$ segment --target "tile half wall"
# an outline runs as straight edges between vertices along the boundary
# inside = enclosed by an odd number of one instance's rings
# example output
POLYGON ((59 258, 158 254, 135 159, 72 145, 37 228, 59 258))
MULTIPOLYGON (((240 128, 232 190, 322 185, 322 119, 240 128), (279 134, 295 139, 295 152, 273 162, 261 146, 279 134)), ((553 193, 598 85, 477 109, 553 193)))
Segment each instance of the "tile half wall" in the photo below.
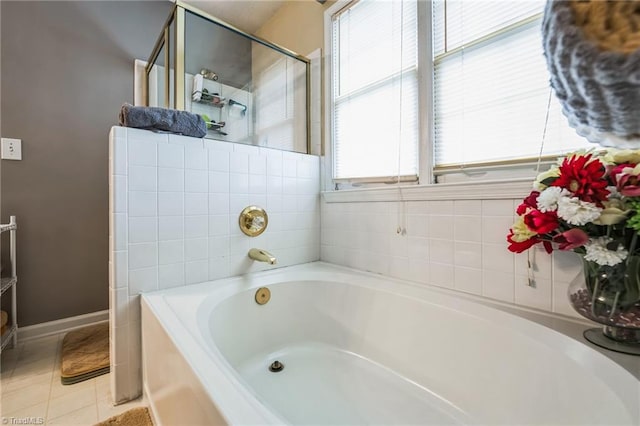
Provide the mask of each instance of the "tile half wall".
POLYGON ((109 139, 109 236, 110 248, 109 267, 111 386, 114 403, 120 403, 135 398, 142 393, 140 318, 140 293, 218 279, 250 272, 320 260, 319 157, 245 145, 157 133, 132 128, 112 127, 109 139), (252 238, 242 234, 238 226, 238 217, 243 208, 250 205, 257 205, 266 209, 269 216, 269 226, 262 235, 252 238), (277 257, 279 263, 274 266, 250 260, 246 254, 251 247, 266 249, 277 257))

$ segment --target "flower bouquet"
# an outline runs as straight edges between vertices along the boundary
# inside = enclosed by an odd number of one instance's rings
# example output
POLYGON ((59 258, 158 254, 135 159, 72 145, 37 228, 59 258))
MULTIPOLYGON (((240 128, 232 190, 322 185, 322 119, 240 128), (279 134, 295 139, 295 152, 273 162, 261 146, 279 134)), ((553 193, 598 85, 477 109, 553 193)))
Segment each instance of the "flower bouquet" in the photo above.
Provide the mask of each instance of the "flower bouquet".
POLYGON ((638 235, 640 231, 640 150, 609 150, 600 152, 575 153, 567 156, 535 179, 533 191, 526 197, 516 210, 518 216, 507 237, 510 251, 520 253, 540 243, 549 254, 554 250, 572 250, 582 257, 585 277, 576 280, 569 290, 570 302, 579 314, 605 325, 603 332, 607 338, 633 346, 638 345, 637 350, 640 355, 640 243, 638 235))

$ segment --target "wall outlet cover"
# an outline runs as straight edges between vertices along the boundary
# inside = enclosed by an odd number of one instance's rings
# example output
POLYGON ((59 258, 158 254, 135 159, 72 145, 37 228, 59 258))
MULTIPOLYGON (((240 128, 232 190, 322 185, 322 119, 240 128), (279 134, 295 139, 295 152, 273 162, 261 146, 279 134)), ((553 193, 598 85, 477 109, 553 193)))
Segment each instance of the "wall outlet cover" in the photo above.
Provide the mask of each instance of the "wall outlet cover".
POLYGON ((0 158, 8 160, 22 160, 21 143, 21 139, 5 138, 1 138, 1 149, 0 158))

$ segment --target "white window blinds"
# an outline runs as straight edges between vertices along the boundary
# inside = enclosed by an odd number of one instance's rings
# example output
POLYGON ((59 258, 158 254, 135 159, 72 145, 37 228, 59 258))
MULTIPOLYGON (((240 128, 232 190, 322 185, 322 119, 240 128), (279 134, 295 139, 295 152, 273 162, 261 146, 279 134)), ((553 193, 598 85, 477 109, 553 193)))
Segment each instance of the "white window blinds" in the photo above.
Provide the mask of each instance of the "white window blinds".
MULTIPOLYGON (((461 166, 471 164, 489 164, 496 161, 538 158, 541 144, 549 95, 549 77, 543 54, 540 27, 544 1, 508 1, 441 0, 433 2, 434 93, 434 156, 436 172, 445 166, 461 166)), ((550 110, 543 155, 553 155, 590 146, 588 142, 580 137, 569 127, 553 94, 550 110)))
POLYGON ((368 179, 375 180, 416 179, 418 172, 418 85, 417 62, 417 6, 415 0, 393 1, 379 1, 361 0, 351 4, 332 17, 333 67, 332 83, 333 93, 333 142, 334 180, 368 179))

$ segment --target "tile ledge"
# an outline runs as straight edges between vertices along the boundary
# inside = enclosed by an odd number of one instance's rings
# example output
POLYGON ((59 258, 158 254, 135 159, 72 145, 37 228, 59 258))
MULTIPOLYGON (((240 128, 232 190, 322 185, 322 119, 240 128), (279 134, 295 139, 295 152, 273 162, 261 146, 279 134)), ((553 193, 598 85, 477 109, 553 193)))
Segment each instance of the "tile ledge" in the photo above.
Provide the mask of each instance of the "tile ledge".
POLYGON ((491 181, 467 183, 457 183, 422 185, 396 187, 372 188, 332 191, 323 191, 322 196, 326 203, 371 202, 453 200, 477 200, 500 199, 518 199, 526 197, 532 188, 532 178, 507 181, 491 181))

